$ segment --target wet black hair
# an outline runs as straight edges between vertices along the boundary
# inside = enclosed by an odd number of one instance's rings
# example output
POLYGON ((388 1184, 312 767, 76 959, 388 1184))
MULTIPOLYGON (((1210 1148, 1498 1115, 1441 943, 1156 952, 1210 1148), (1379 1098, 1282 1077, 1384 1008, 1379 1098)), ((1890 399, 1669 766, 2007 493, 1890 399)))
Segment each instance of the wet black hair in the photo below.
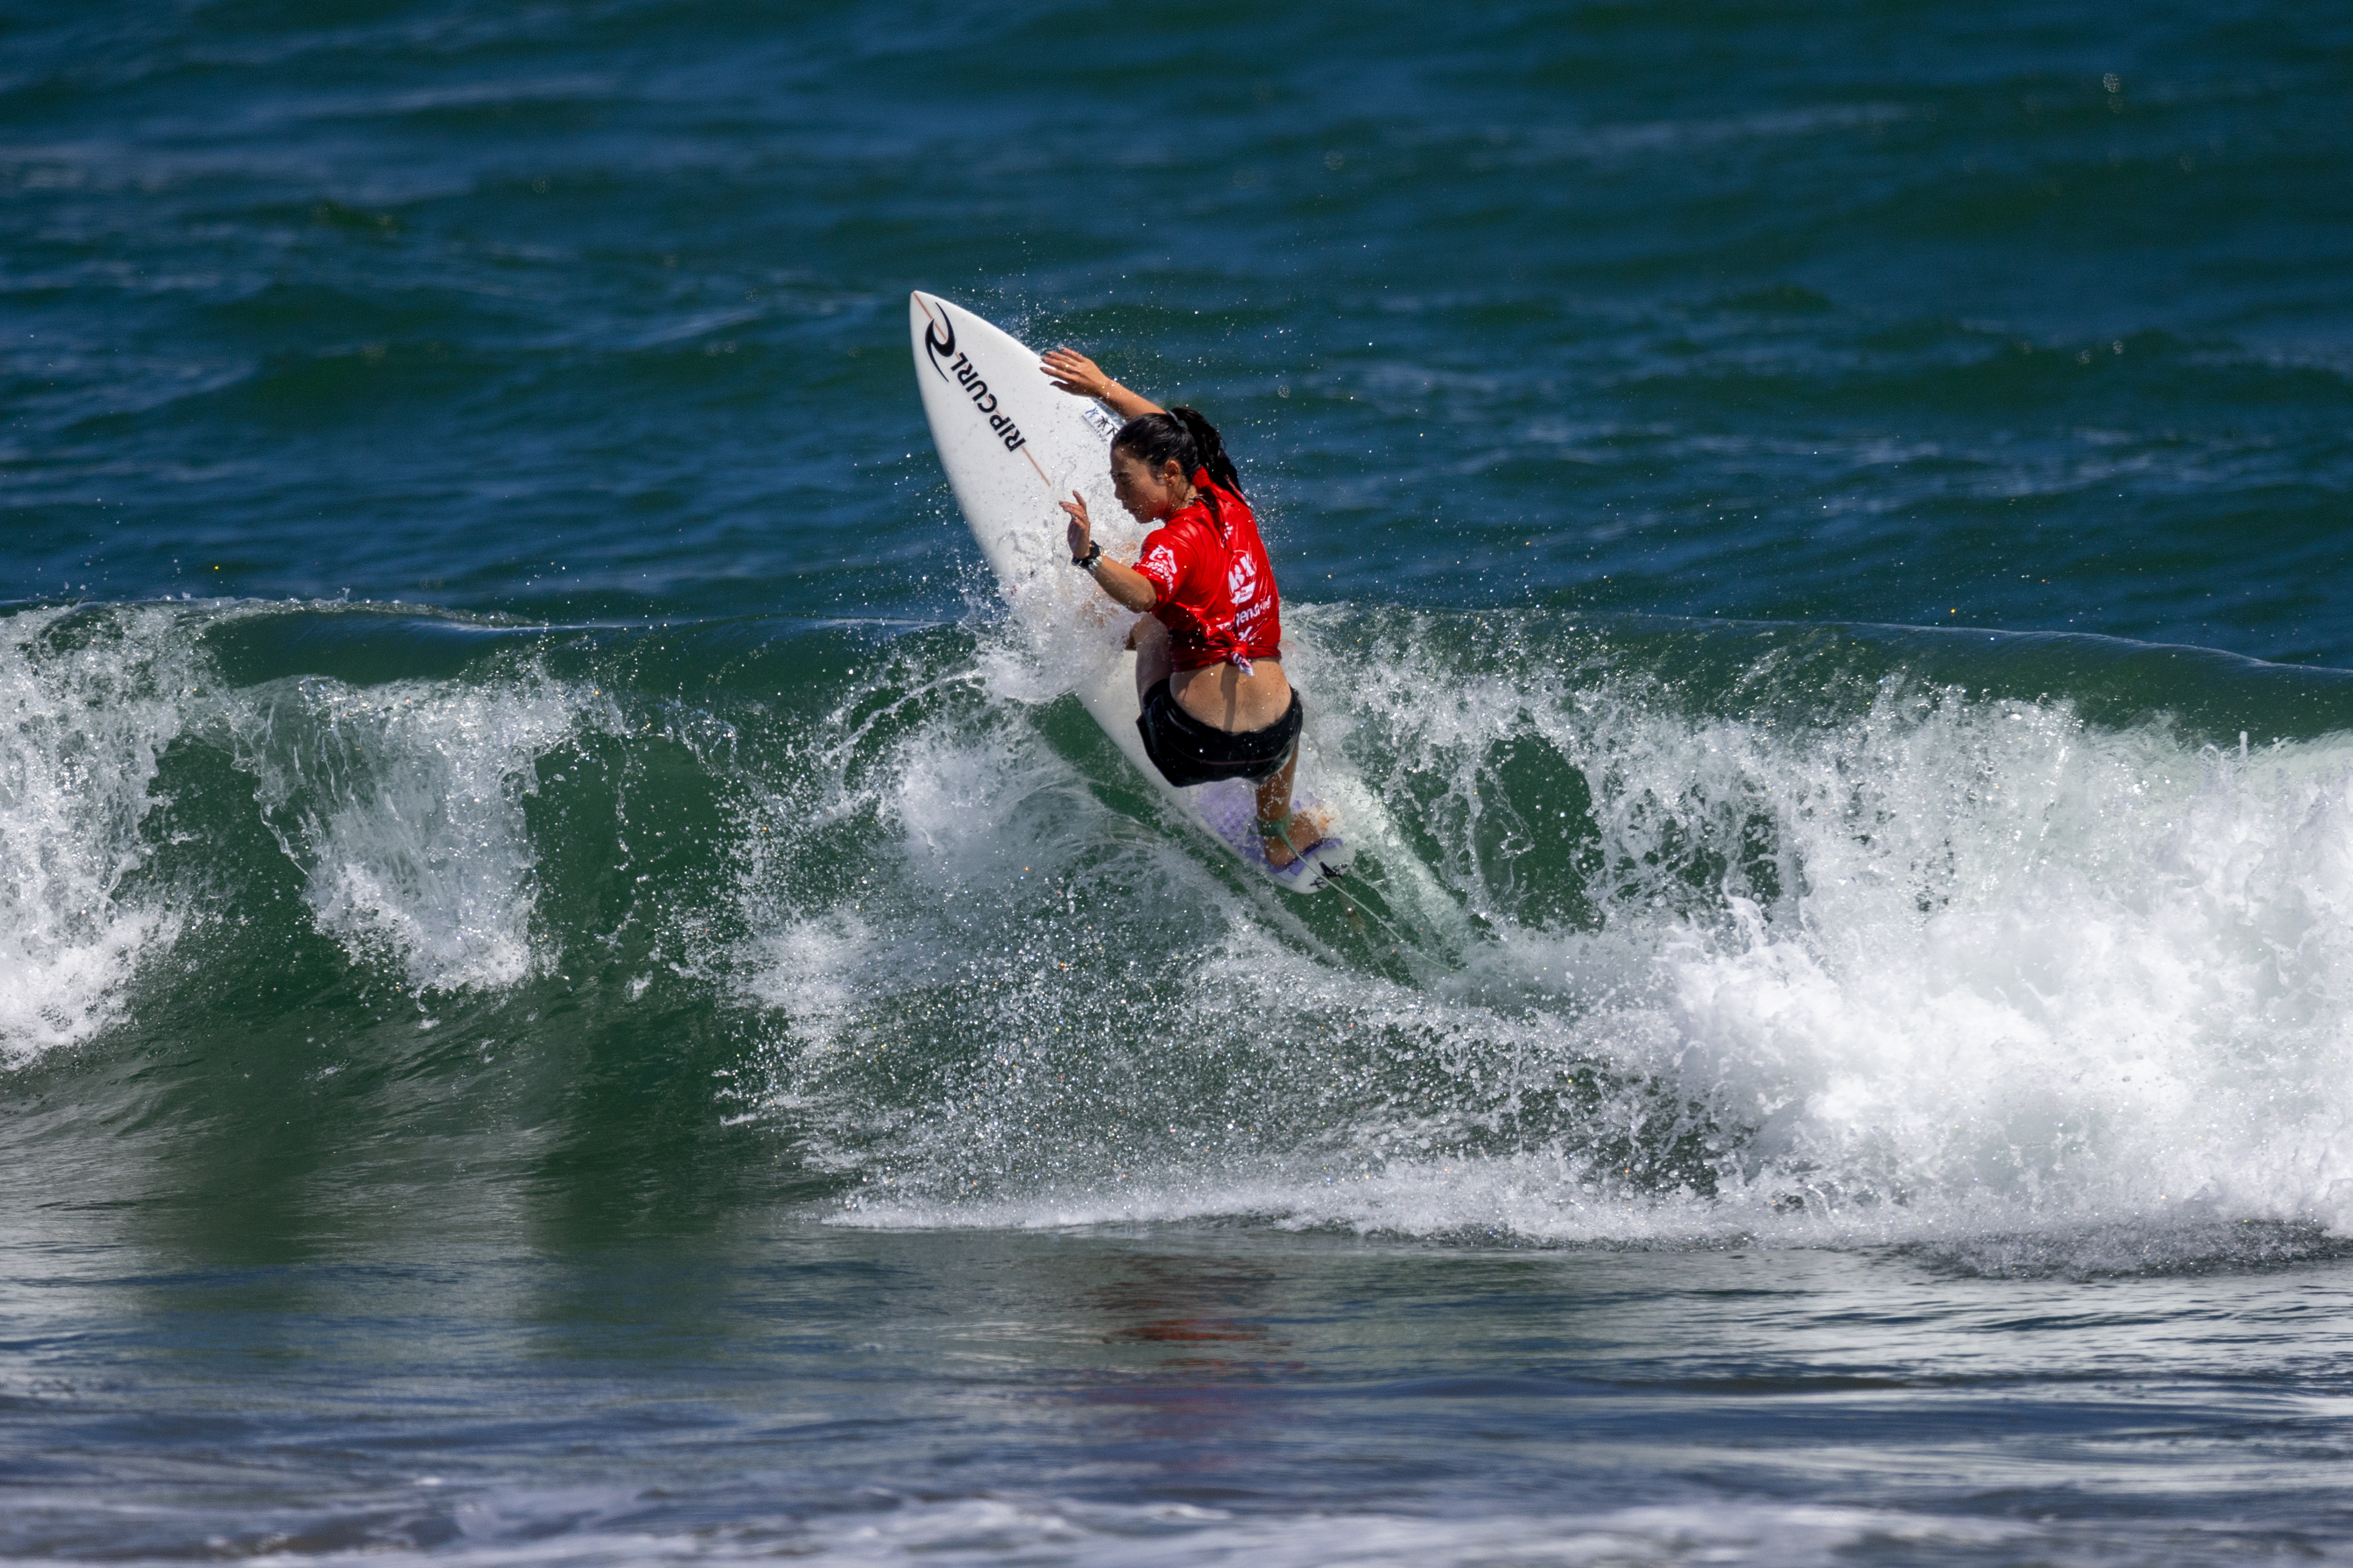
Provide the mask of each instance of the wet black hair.
POLYGON ((1125 423, 1113 439, 1113 450, 1126 452, 1156 471, 1167 461, 1176 460, 1188 480, 1197 470, 1206 468, 1213 480, 1239 497, 1242 494, 1236 469, 1215 426, 1196 410, 1179 405, 1164 413, 1141 416, 1125 423))

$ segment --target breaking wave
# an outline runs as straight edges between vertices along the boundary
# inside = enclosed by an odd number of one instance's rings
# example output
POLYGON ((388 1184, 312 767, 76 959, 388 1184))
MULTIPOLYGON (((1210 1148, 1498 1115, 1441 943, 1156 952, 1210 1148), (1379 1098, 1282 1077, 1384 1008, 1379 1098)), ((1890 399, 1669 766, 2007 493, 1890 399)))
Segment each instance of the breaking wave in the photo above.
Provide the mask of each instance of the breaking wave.
POLYGON ((1169 816, 1013 628, 728 621, 674 627, 545 627, 384 606, 240 604, 21 608, 0 624, 0 688, 11 708, 0 765, 0 1045, 16 1072, 64 1073, 210 1032, 266 1035, 364 1064, 396 1016, 412 1033, 463 1016, 488 1050, 555 1066, 592 1048, 693 1108, 676 1131, 753 1124, 843 1222, 869 1226, 1229 1221, 1553 1244, 1936 1243, 1969 1267, 2040 1266, 2034 1236, 2076 1235, 2101 1256, 2213 1255, 2353 1230, 2353 683, 2341 675, 2087 638, 1300 607, 1293 669, 1311 697, 1310 744, 1367 845, 1350 896, 1298 900, 1253 882, 1169 816), (188 1001, 224 973, 269 977, 237 1006, 188 1001))

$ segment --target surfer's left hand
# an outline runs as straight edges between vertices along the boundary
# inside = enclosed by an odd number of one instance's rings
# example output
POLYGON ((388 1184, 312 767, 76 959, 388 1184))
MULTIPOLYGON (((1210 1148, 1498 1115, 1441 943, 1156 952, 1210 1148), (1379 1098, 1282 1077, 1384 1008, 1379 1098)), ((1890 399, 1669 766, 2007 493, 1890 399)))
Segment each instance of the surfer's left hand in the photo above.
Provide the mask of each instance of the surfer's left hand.
POLYGON ((1085 554, 1090 547, 1092 525, 1083 494, 1073 490, 1071 500, 1060 502, 1061 509, 1070 516, 1068 534, 1071 556, 1075 559, 1085 554))

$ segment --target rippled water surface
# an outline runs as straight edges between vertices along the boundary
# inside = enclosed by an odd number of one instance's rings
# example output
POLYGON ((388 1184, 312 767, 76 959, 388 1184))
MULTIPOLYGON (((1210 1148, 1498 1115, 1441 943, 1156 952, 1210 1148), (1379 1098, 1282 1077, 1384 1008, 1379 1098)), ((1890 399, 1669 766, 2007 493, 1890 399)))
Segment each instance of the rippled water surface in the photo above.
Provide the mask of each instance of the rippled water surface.
POLYGON ((1373 9, 240 4, 0 8, 0 1556, 616 1563, 712 1559, 1128 1563, 2169 1563, 2353 1557, 2344 1492, 2353 1185, 2353 554, 2340 542, 2353 465, 2353 30, 2322 7, 1782 8, 1695 3, 1373 9), (1186 832, 1081 710, 1049 647, 1004 615, 941 476, 909 375, 904 298, 933 289, 1221 423, 1265 520, 1315 752, 1365 845, 1350 900, 1271 894, 1186 832))

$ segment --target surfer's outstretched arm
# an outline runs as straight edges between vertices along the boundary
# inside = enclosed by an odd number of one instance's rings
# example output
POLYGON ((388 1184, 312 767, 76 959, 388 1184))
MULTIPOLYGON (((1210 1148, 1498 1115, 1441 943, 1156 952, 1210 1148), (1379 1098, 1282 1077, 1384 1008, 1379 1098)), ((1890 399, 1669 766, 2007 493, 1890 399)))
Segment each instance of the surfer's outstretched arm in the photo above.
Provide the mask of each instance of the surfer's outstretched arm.
POLYGON ((1048 351, 1041 358, 1041 368, 1060 390, 1100 400, 1126 420, 1166 410, 1112 379, 1087 357, 1065 347, 1048 351))

